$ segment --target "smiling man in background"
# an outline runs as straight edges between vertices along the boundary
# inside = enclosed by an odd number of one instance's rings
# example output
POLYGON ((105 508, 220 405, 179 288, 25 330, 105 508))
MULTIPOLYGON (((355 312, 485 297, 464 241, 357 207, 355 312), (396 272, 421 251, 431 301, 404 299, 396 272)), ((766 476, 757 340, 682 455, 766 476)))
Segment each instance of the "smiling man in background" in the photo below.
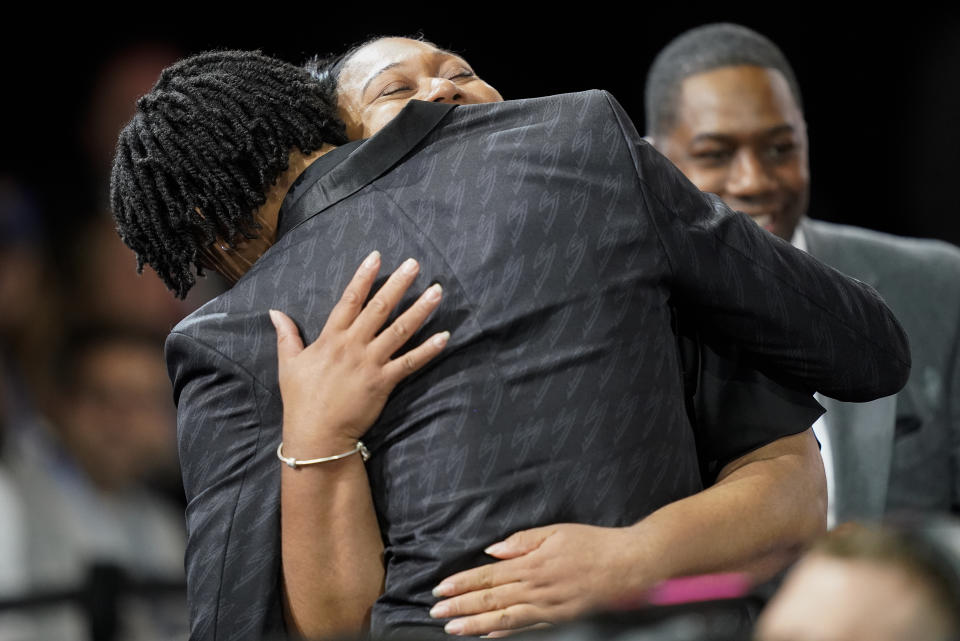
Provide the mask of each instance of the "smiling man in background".
POLYGON ((881 516, 887 510, 959 511, 960 507, 960 316, 960 250, 944 242, 901 238, 868 230, 814 220, 806 217, 809 195, 808 139, 799 85, 783 53, 766 37, 736 24, 711 24, 685 32, 666 46, 653 63, 646 84, 647 137, 702 190, 717 194, 732 208, 749 214, 759 225, 832 266, 877 288, 903 324, 910 339, 914 365, 907 387, 896 396, 862 404, 839 403, 828 398, 820 400, 829 412, 815 428, 822 445, 830 487, 830 523, 881 516))

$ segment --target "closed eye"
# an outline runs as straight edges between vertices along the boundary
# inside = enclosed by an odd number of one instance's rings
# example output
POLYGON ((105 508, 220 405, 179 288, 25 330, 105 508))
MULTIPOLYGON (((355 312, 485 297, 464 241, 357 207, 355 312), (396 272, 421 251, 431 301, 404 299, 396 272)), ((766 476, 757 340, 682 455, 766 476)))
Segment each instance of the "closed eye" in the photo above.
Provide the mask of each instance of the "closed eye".
POLYGON ((410 90, 409 86, 403 83, 396 83, 391 83, 384 87, 381 91, 378 97, 389 96, 403 91, 410 90))

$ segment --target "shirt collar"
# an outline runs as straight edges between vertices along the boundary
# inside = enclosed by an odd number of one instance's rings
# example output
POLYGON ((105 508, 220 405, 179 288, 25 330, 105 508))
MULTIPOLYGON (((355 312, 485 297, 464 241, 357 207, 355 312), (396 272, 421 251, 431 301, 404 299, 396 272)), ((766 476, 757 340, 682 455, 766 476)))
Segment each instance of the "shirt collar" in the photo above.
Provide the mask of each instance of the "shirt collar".
MULTIPOLYGON (((344 160, 355 150, 365 142, 363 139, 345 144, 333 149, 310 164, 297 178, 286 194, 279 211, 278 230, 289 226, 285 223, 290 217, 290 211, 301 198, 313 183, 320 179, 344 160)), ((278 238, 283 232, 278 232, 278 238)))
POLYGON ((411 100, 398 115, 373 137, 337 148, 318 159, 303 172, 285 198, 281 206, 277 232, 277 241, 288 232, 332 205, 356 192, 391 169, 432 131, 456 105, 449 103, 436 103, 411 100))
POLYGON ((808 251, 808 247, 805 235, 801 225, 797 225, 791 239, 791 244, 796 248, 806 252, 808 251))

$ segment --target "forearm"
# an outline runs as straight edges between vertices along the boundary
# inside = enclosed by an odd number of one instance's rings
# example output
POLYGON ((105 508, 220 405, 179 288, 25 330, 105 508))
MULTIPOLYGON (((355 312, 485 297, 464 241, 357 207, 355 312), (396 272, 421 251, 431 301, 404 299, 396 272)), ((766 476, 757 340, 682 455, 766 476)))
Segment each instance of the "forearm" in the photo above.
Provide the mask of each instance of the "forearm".
POLYGON ((803 433, 781 439, 757 450, 727 466, 722 472, 716 484, 697 494, 665 506, 631 527, 633 545, 628 552, 638 559, 636 567, 646 568, 653 576, 644 577, 646 584, 668 578, 693 574, 738 571, 748 572, 755 580, 767 579, 793 560, 804 546, 826 530, 826 489, 822 462, 811 429, 803 433))
MULTIPOLYGON (((383 549, 364 464, 360 454, 340 460, 293 469, 281 463, 281 537, 285 614, 289 628, 308 638, 339 634, 354 635, 367 626, 372 605, 382 590, 384 575, 382 560, 383 549)), ((328 444, 329 452, 309 451, 292 439, 284 445, 284 455, 305 458, 348 451, 354 444, 347 441, 328 444)))

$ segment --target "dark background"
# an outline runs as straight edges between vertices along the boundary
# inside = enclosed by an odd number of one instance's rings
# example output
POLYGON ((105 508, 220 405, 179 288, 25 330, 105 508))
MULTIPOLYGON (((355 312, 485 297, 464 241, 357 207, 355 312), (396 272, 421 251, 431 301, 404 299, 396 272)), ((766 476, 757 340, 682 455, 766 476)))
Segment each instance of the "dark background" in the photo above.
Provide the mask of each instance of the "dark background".
POLYGON ((6 24, 9 37, 2 46, 5 63, 4 136, 1 171, 21 179, 40 202, 54 240, 68 240, 72 222, 105 202, 106 182, 92 175, 80 145, 95 80, 107 61, 142 43, 167 43, 183 55, 211 48, 256 48, 298 64, 315 52, 335 52, 371 35, 423 33, 429 40, 463 54, 481 75, 508 99, 595 88, 608 89, 620 100, 643 132, 643 87, 647 69, 657 51, 682 30, 707 22, 725 20, 743 23, 774 39, 794 65, 804 96, 811 146, 812 216, 900 234, 941 238, 960 245, 960 210, 955 192, 960 156, 960 10, 933 12, 901 8, 898 15, 866 10, 858 15, 836 2, 843 15, 781 3, 765 11, 696 9, 679 2, 656 9, 633 4, 640 17, 630 18, 611 6, 583 4, 574 12, 551 4, 538 12, 509 5, 394 6, 390 11, 359 1, 333 10, 318 5, 289 7, 265 3, 257 14, 234 5, 219 15, 197 15, 197 5, 138 5, 98 23, 89 13, 58 13, 6 24))

